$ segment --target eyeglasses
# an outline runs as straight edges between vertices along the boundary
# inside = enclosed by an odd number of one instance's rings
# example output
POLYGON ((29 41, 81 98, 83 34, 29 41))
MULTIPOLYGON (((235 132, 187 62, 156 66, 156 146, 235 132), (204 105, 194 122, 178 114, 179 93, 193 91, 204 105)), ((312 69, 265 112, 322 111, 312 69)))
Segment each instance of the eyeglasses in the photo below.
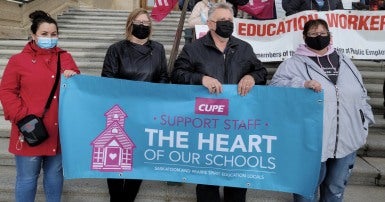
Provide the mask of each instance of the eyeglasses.
POLYGON ((135 20, 134 19, 133 24, 137 25, 141 25, 141 24, 146 26, 150 26, 151 24, 151 22, 149 21, 143 21, 135 20))
POLYGON ((329 32, 315 32, 311 33, 307 33, 307 36, 312 37, 323 36, 327 36, 331 33, 329 32))

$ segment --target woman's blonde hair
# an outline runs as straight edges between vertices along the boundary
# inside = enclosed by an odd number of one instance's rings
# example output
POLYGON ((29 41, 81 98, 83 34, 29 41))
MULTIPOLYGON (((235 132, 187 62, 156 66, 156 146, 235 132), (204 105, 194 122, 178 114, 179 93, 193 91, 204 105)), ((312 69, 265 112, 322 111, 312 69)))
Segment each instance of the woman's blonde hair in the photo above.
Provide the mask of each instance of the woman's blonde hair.
POLYGON ((125 36, 126 34, 126 39, 129 40, 132 38, 133 22, 139 15, 144 14, 146 15, 150 22, 150 26, 151 32, 149 37, 149 39, 152 33, 152 21, 150 16, 147 10, 146 10, 142 8, 138 8, 131 12, 127 19, 126 24, 126 29, 125 36))

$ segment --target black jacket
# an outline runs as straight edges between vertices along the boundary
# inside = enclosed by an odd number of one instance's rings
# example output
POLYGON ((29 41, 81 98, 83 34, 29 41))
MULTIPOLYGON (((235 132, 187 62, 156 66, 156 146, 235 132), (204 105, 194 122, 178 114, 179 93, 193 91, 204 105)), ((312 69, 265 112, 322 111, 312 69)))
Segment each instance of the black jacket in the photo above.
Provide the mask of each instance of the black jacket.
POLYGON ((282 6, 283 8, 286 12, 286 16, 288 16, 302 11, 309 10, 325 11, 343 9, 343 5, 341 0, 325 0, 323 7, 319 7, 319 6, 316 1, 317 0, 282 0, 282 6))
POLYGON ((260 61, 256 57, 250 44, 231 36, 224 54, 216 48, 215 44, 209 31, 207 35, 197 40, 190 44, 185 45, 174 64, 174 68, 172 72, 171 79, 173 83, 184 84, 190 84, 201 85, 203 76, 209 76, 215 78, 223 84, 237 84, 243 76, 250 74, 254 79, 256 85, 262 85, 266 84, 266 80, 267 72, 260 61))
POLYGON ((167 71, 167 64, 164 47, 162 44, 151 40, 147 43, 143 45, 139 45, 126 40, 122 40, 110 46, 107 51, 105 58, 101 75, 104 77, 108 77, 131 80, 144 81, 158 83, 168 83, 169 79, 167 71))

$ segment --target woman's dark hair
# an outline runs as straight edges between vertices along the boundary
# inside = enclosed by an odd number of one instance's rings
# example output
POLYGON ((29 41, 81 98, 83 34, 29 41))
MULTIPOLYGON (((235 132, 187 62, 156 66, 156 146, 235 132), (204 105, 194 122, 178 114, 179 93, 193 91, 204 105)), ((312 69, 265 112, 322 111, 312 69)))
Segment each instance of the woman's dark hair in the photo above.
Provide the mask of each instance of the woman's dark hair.
POLYGON ((29 18, 30 18, 32 23, 31 28, 32 33, 35 35, 40 25, 43 23, 55 24, 58 33, 58 28, 57 23, 49 14, 45 12, 40 10, 33 11, 35 12, 30 13, 29 18))
POLYGON ((328 25, 326 21, 322 19, 317 19, 313 20, 310 20, 306 22, 304 26, 303 35, 305 35, 306 36, 309 30, 313 27, 318 27, 320 25, 324 26, 327 31, 329 31, 329 29, 328 25))

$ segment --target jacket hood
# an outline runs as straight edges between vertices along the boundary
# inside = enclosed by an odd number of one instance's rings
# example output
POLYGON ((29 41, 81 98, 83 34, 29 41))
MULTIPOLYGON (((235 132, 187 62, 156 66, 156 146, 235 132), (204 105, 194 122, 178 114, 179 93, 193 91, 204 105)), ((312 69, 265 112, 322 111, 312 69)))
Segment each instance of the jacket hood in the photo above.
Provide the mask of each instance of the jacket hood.
POLYGON ((300 55, 311 57, 320 57, 324 56, 329 55, 334 52, 334 48, 330 45, 328 46, 328 50, 324 55, 320 55, 310 50, 305 44, 303 44, 299 45, 299 46, 295 52, 295 54, 300 55))

